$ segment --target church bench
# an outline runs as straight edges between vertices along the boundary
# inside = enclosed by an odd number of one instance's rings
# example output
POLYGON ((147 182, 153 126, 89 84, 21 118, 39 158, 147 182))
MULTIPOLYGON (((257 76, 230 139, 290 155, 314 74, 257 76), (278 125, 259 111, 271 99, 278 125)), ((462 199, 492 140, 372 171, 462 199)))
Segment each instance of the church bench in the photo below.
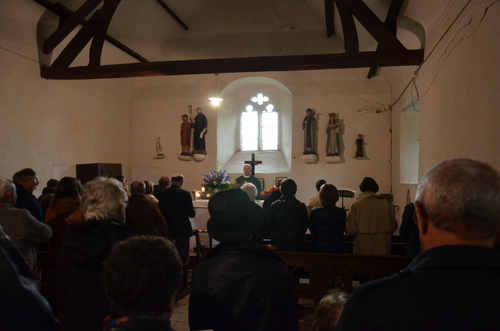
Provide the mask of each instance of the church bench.
POLYGON ((289 268, 291 273, 293 286, 296 297, 321 298, 329 289, 338 288, 348 293, 353 292, 353 280, 357 280, 361 277, 365 280, 372 280, 379 277, 393 274, 406 268, 411 261, 413 257, 405 256, 384 255, 338 254, 331 254, 304 252, 276 252, 289 268))

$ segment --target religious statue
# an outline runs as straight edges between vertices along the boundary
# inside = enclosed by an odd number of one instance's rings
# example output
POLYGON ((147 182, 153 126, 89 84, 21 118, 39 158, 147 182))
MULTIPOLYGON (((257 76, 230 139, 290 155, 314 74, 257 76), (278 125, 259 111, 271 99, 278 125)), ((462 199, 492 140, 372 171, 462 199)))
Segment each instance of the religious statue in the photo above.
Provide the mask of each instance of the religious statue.
POLYGON ((364 142, 361 134, 358 134, 358 139, 356 139, 356 147, 357 145, 355 157, 358 158, 364 158, 364 154, 363 147, 364 142))
MULTIPOLYGON (((182 151, 181 155, 190 156, 191 140, 191 129, 193 122, 192 118, 188 117, 188 115, 183 113, 182 118, 181 129, 180 133, 181 141, 182 151)), ((188 107, 191 113, 192 109, 191 106, 188 107)))
POLYGON ((163 151, 162 143, 161 138, 162 137, 158 137, 156 142, 156 146, 157 156, 164 156, 163 151))
POLYGON ((306 111, 306 115, 302 123, 302 128, 304 131, 304 154, 316 154, 315 137, 316 126, 316 122, 315 111, 309 107, 306 111))
POLYGON ((338 119, 337 121, 335 117, 335 113, 329 113, 329 120, 326 127, 326 132, 328 137, 326 146, 327 156, 339 156, 339 141, 338 137, 340 125, 338 119))
POLYGON ((194 119, 194 123, 192 126, 194 130, 193 140, 194 144, 193 154, 206 154, 205 145, 205 136, 207 132, 207 128, 208 124, 206 116, 202 112, 202 108, 197 107, 196 110, 197 114, 194 119))

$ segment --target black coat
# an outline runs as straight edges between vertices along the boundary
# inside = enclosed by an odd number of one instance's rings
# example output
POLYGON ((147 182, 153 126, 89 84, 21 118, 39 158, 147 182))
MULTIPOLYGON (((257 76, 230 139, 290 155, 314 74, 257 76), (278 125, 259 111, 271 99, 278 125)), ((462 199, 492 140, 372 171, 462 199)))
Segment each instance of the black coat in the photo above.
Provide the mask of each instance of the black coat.
POLYGON ((272 230, 272 240, 274 245, 277 245, 277 250, 282 251, 289 251, 293 252, 302 251, 306 251, 307 247, 305 233, 308 227, 308 213, 305 204, 299 201, 294 197, 287 197, 283 196, 273 203, 269 210, 269 217, 272 230))
POLYGON ((174 184, 158 195, 159 203, 159 207, 172 237, 190 237, 192 234, 192 227, 189 218, 196 216, 192 201, 191 193, 174 184))
POLYGON ((229 244, 218 244, 200 264, 195 267, 193 274, 189 306, 189 321, 191 330, 199 330, 212 329, 216 331, 232 330, 273 331, 298 331, 298 313, 288 268, 274 252, 257 243, 249 241, 244 241, 239 243, 229 244))
POLYGON ((32 193, 27 190, 20 184, 14 182, 17 192, 17 200, 15 206, 17 208, 22 208, 26 209, 38 220, 43 223, 44 221, 44 217, 41 206, 39 202, 32 193))
POLYGON ((103 322, 109 311, 109 301, 104 292, 102 276, 103 272, 103 262, 107 259, 114 244, 133 236, 131 227, 117 220, 90 220, 82 223, 70 225, 64 236, 57 266, 58 286, 58 300, 65 316, 63 330, 102 331, 103 322))
POLYGON ((312 209, 309 220, 309 228, 313 235, 312 242, 312 252, 331 253, 337 253, 341 254, 346 253, 345 238, 344 234, 346 221, 346 213, 345 209, 333 206, 323 206, 312 209))
POLYGON ((55 331, 59 330, 59 324, 52 312, 50 305, 41 294, 37 285, 33 277, 32 271, 17 248, 0 227, 0 326, 1 330, 18 331, 55 331))
POLYGON ((358 330, 414 331, 473 330, 499 330, 500 322, 500 252, 483 246, 450 245, 435 247, 424 251, 414 258, 406 269, 395 275, 368 282, 355 289, 346 303, 335 331, 358 330))

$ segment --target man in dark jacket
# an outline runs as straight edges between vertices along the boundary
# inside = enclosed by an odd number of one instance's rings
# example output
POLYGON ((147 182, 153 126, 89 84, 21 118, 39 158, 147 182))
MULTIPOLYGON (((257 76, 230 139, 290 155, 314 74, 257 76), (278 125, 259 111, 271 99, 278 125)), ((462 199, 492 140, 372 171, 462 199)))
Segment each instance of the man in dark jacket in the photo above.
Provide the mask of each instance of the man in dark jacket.
POLYGON ((288 269, 276 254, 262 245, 248 240, 260 225, 251 216, 250 202, 247 195, 237 188, 217 193, 211 199, 208 206, 211 217, 207 224, 210 235, 220 242, 193 271, 192 285, 189 306, 189 321, 191 330, 209 330, 221 331, 228 330, 291 331, 298 330, 298 320, 297 309, 288 269))
POLYGON ((192 227, 189 218, 195 217, 196 213, 192 201, 191 193, 181 188, 184 182, 184 176, 181 174, 174 174, 171 179, 171 186, 158 195, 160 210, 166 222, 173 240, 178 240, 180 249, 181 258, 185 264, 188 260, 189 256, 189 241, 192 234, 192 227))
POLYGON ((308 227, 308 214, 305 204, 296 199, 295 196, 297 189, 297 185, 293 179, 286 179, 281 182, 280 190, 283 196, 273 203, 269 210, 269 217, 272 230, 272 238, 273 244, 277 246, 277 250, 282 251, 288 251, 295 252, 307 250, 305 233, 308 227))
POLYGON ((33 194, 34 189, 35 190, 39 183, 37 176, 34 170, 29 168, 25 168, 17 172, 13 176, 13 181, 16 187, 17 195, 17 201, 15 205, 16 208, 22 208, 26 209, 39 221, 43 223, 44 221, 44 217, 41 206, 39 202, 33 194))
POLYGON ((500 177, 497 171, 485 163, 468 159, 456 159, 443 162, 435 166, 422 177, 417 189, 415 205, 423 252, 416 256, 405 270, 393 276, 375 280, 362 285, 356 289, 346 303, 341 317, 335 330, 437 330, 499 330, 500 321, 500 253, 492 248, 500 236, 500 177))

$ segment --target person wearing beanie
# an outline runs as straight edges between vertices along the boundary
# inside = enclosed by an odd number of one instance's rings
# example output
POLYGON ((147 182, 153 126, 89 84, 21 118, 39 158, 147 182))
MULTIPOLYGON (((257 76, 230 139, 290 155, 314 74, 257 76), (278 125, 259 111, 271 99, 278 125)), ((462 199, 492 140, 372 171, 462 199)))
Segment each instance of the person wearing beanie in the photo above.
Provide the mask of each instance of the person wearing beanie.
POLYGON ((189 308, 189 322, 191 330, 259 330, 264 331, 299 330, 297 306, 288 269, 276 253, 262 245, 250 240, 259 228, 259 222, 252 216, 250 200, 247 194, 239 189, 230 189, 215 194, 210 200, 208 206, 210 218, 207 224, 208 231, 212 238, 220 242, 193 271, 189 308))

